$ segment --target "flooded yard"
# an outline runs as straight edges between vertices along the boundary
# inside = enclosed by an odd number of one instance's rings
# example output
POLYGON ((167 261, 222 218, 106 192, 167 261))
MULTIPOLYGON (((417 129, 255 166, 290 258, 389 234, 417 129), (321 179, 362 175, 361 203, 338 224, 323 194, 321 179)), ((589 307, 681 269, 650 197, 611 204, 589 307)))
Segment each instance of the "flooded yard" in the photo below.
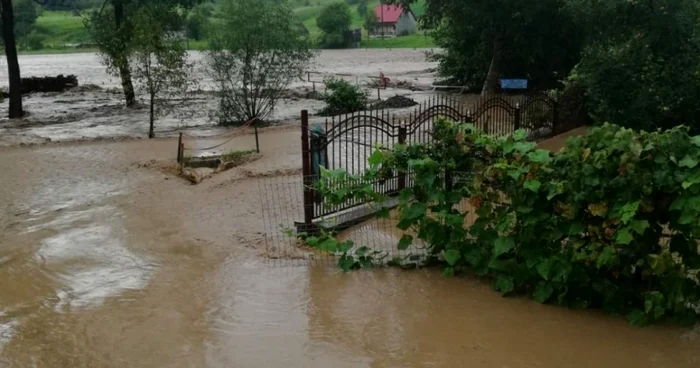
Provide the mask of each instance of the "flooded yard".
POLYGON ((489 281, 461 277, 445 278, 436 270, 405 271, 390 268, 342 274, 333 264, 271 265, 265 262, 260 201, 256 177, 300 167, 292 157, 298 154, 298 131, 293 129, 265 133, 261 137, 268 147, 259 161, 225 172, 195 187, 161 170, 172 157, 173 140, 70 144, 0 149, 0 170, 3 174, 0 203, 0 367, 153 367, 256 367, 299 366, 380 367, 473 366, 496 367, 697 367, 700 363, 700 329, 671 326, 633 328, 622 318, 591 311, 573 311, 517 298, 502 298, 491 290, 489 281))
MULTIPOLYGON (((294 125, 262 131, 260 159, 219 174, 195 186, 172 174, 177 139, 67 142, 20 147, 21 138, 62 140, 141 135, 147 129, 141 111, 127 113, 117 106, 113 112, 100 114, 118 103, 118 96, 96 102, 88 91, 84 97, 74 96, 31 96, 26 103, 33 115, 27 121, 0 123, 0 173, 0 367, 443 367, 554 368, 647 367, 689 368, 700 367, 700 328, 669 325, 634 328, 622 317, 542 305, 523 298, 501 298, 488 281, 472 277, 442 277, 438 269, 404 270, 389 268, 343 274, 335 265, 322 263, 268 263, 266 258, 262 202, 270 199, 282 204, 298 198, 277 193, 271 198, 259 191, 259 178, 300 173, 300 129, 294 125), (81 113, 63 123, 30 121, 36 117, 66 108, 57 99, 85 99, 66 105, 83 109, 97 108, 92 115, 81 113)), ((71 63, 84 70, 80 82, 112 87, 95 55, 27 56, 22 61, 25 75, 65 73, 71 63)), ((364 72, 370 74, 390 64, 399 72, 421 71, 430 65, 418 60, 419 51, 382 51, 364 72)), ((351 57, 325 51, 322 55, 340 70, 356 68, 351 57)), ((174 131, 176 123, 160 125, 160 132, 174 131)), ((251 144, 250 137, 240 136, 232 144, 251 144)), ((56 112, 56 116, 72 116, 67 112, 56 112)))

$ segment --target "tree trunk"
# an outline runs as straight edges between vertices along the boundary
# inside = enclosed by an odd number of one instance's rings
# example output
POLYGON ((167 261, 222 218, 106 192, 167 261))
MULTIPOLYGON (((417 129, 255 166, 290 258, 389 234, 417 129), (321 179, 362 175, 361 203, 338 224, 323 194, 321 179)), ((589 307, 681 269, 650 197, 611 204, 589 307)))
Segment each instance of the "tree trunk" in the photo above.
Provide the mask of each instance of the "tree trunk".
MULTIPOLYGON (((117 51, 121 54, 116 57, 124 58, 120 63, 119 72, 124 95, 125 97, 127 107, 134 107, 136 103, 135 93, 131 77, 131 71, 128 62, 128 58, 126 54, 126 46, 124 40, 117 41, 122 48, 122 50, 117 51)), ((116 28, 119 32, 123 23, 124 13, 122 0, 113 0, 114 13, 116 28)))
POLYGON ((14 30, 14 16, 11 0, 0 0, 0 8, 2 16, 2 35, 4 40, 6 59, 7 57, 9 84, 9 119, 20 118, 23 116, 21 85, 21 78, 15 39, 14 30))
POLYGON ((148 134, 149 139, 155 138, 154 127, 155 114, 154 107, 154 99, 155 95, 152 93, 150 97, 150 121, 149 136, 148 134))
POLYGON ((481 94, 483 96, 497 93, 499 89, 499 79, 501 74, 503 55, 503 43, 501 38, 498 36, 494 39, 493 46, 493 52, 490 67, 483 85, 481 94))
POLYGON ((136 101, 134 89, 132 82, 131 75, 131 71, 127 61, 119 68, 120 77, 125 98, 127 107, 133 107, 136 105, 136 101))

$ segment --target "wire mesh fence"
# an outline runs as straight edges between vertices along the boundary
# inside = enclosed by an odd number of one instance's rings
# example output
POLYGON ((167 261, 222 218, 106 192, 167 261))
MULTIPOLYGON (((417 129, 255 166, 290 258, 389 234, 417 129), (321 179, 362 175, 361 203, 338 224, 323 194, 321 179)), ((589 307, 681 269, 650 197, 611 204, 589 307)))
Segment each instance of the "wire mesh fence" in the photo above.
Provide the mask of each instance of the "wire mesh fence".
MULTIPOLYGON (((376 254, 374 258, 384 264, 391 262, 405 266, 418 265, 426 260, 429 248, 427 244, 419 239, 414 229, 403 230, 399 229, 398 195, 390 195, 381 203, 375 202, 363 203, 358 206, 319 217, 310 224, 304 222, 303 196, 305 187, 303 177, 296 175, 266 177, 258 179, 263 217, 265 253, 269 263, 277 265, 303 265, 311 261, 334 264, 340 254, 331 253, 307 246, 303 238, 310 235, 332 235, 338 242, 351 241, 354 245, 350 252, 362 247, 366 247, 376 254), (415 238, 411 247, 404 250, 398 248, 399 241, 405 233, 415 238), (389 209, 387 217, 378 217, 377 213, 383 208, 389 209)), ((464 227, 470 227, 478 218, 468 198, 464 198, 455 208, 465 218, 464 227)), ((471 177, 466 174, 451 174, 454 185, 471 177)))
MULTIPOLYGON (((308 248, 300 238, 305 234, 330 233, 339 241, 351 240, 357 247, 366 247, 381 254, 380 258, 386 261, 397 261, 405 264, 425 259, 428 246, 418 241, 406 250, 399 250, 397 246, 403 234, 416 235, 398 230, 398 194, 402 189, 411 187, 414 183, 411 173, 399 173, 394 177, 370 183, 374 191, 386 195, 388 199, 383 203, 366 202, 360 199, 350 199, 341 203, 329 203, 315 188, 316 181, 320 180, 320 167, 344 170, 350 174, 362 175, 368 168, 367 160, 376 149, 390 149, 397 144, 431 144, 434 125, 441 118, 461 122, 470 122, 486 133, 500 136, 510 134, 519 129, 525 129, 528 139, 533 141, 552 136, 579 125, 575 124, 561 124, 558 118, 558 103, 552 96, 540 94, 529 96, 485 96, 468 106, 444 96, 429 100, 407 115, 398 116, 383 110, 368 111, 333 117, 310 128, 307 111, 302 112, 301 141, 302 175, 261 179, 260 189, 265 217, 265 240, 269 259, 284 263, 335 260, 335 255, 308 248), (388 218, 374 218, 374 214, 384 207, 390 209, 388 218)), ((469 228, 477 219, 467 197, 455 208, 465 217, 465 226, 469 228)), ((453 174, 450 180, 468 180, 469 174, 453 174)))

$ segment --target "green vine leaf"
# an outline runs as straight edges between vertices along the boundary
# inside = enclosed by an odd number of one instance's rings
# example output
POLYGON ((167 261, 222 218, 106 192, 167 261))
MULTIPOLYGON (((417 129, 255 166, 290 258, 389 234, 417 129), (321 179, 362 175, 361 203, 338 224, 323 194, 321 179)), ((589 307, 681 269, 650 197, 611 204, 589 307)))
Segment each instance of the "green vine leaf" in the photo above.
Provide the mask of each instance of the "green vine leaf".
POLYGON ((338 243, 335 239, 329 238, 327 238, 318 244, 319 249, 329 252, 336 252, 338 249, 338 243))
POLYGON ((630 222, 630 226, 633 231, 640 235, 644 235, 643 234, 648 227, 649 229, 649 222, 646 220, 633 220, 630 222))
POLYGON ((493 287, 503 295, 506 295, 514 290, 514 281, 513 277, 499 275, 496 279, 493 287))
POLYGON ((627 245, 631 243, 634 239, 634 238, 629 229, 630 228, 623 228, 617 232, 616 240, 616 244, 627 245))
POLYGON ((534 148, 535 144, 531 142, 526 142, 523 141, 519 142, 515 142, 513 146, 513 149, 518 152, 522 154, 524 154, 528 152, 534 148))
POLYGON ((636 214, 639 207, 640 201, 635 201, 637 202, 633 202, 625 204, 622 209, 620 218, 622 222, 622 223, 627 224, 636 214))
POLYGON ((509 176, 514 180, 518 180, 521 176, 529 171, 529 169, 527 168, 519 167, 517 168, 512 168, 507 171, 508 176, 509 176))
POLYGON ((691 143, 695 145, 696 146, 700 147, 700 136, 694 136, 690 138, 691 143))
POLYGON ((585 231, 585 226, 580 222, 575 222, 571 224, 569 228, 569 235, 577 235, 583 233, 584 229, 585 231))
POLYGON ((400 250, 404 250, 408 249, 411 245, 413 241, 413 237, 411 235, 405 234, 400 238, 400 240, 398 246, 399 251, 400 250))
POLYGON ((550 278, 551 272, 555 262, 555 260, 551 258, 550 258, 538 263, 536 268, 538 273, 543 279, 548 281, 550 278))
POLYGON ((694 158, 688 155, 687 155, 677 164, 681 167, 693 168, 697 166, 698 165, 698 161, 694 158))
POLYGON ((627 318, 628 322, 634 326, 639 327, 643 327, 649 324, 649 320, 647 316, 643 311, 639 310, 635 310, 633 311, 627 315, 627 318))
POLYGON ((512 136, 515 141, 523 141, 527 136, 527 132, 523 129, 519 129, 515 131, 512 136))
POLYGON ((339 258, 338 264, 340 268, 341 268, 343 272, 347 272, 355 268, 356 263, 354 258, 348 255, 344 255, 339 258))
POLYGON ((540 187, 541 187, 541 182, 537 180, 528 180, 524 182, 524 187, 529 190, 535 193, 537 193, 538 192, 540 187))
POLYGON ((612 247, 607 246, 609 247, 605 247, 598 257, 596 261, 596 267, 599 269, 603 267, 603 266, 608 267, 612 267, 615 263, 617 258, 616 254, 616 250, 612 247))
POLYGON ((446 262, 451 266, 455 266, 461 257, 461 255, 459 251, 455 249, 450 249, 445 252, 445 253, 444 257, 446 262))
POLYGON ((495 241, 494 248, 494 257, 498 257, 503 254, 515 248, 515 240, 511 237, 500 237, 495 241))
POLYGON ((536 287, 533 294, 533 299, 537 302, 542 304, 548 301, 552 295, 554 291, 552 286, 544 282, 540 282, 536 287))
POLYGON ((383 150, 376 149, 371 155, 368 159, 368 163, 369 163, 371 167, 375 167, 382 163, 384 159, 384 155, 382 151, 383 150))
POLYGON ((331 239, 336 243, 336 247, 338 251, 342 253, 346 253, 350 251, 354 246, 354 243, 351 241, 347 241, 338 243, 335 239, 331 239))
POLYGON ((552 161, 549 151, 543 150, 540 149, 532 152, 528 153, 528 157, 531 162, 540 163, 548 163, 552 161))
POLYGON ((427 206, 425 203, 415 203, 408 207, 406 211, 402 212, 402 218, 411 221, 416 220, 422 217, 426 214, 427 206))
POLYGON ((362 246, 355 250, 355 252, 354 252, 356 256, 365 256, 370 250, 370 248, 366 246, 362 246))

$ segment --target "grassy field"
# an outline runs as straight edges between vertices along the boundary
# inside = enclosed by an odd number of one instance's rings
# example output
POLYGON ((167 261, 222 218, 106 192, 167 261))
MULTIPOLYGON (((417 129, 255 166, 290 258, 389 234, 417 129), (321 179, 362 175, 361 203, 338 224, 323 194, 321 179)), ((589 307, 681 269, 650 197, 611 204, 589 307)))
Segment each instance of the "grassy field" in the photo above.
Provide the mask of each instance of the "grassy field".
POLYGON ((420 33, 411 35, 391 38, 380 39, 380 38, 364 39, 361 44, 361 48, 431 48, 436 46, 432 37, 428 36, 427 37, 420 33))
POLYGON ((90 37, 83 22, 83 18, 78 16, 73 16, 70 12, 52 11, 44 11, 38 19, 36 24, 38 33, 44 37, 44 45, 48 48, 59 48, 66 44, 90 43, 90 37))
MULTIPOLYGON (((90 37, 85 28, 82 17, 74 15, 70 12, 54 11, 43 11, 41 15, 37 20, 37 32, 43 36, 44 49, 21 53, 56 53, 90 51, 81 49, 65 48, 66 44, 76 44, 91 43, 90 37)), ((318 39, 321 33, 316 23, 316 19, 325 5, 343 0, 289 0, 297 18, 305 25, 314 39, 318 39)), ((368 39, 365 30, 363 29, 363 41, 360 47, 373 48, 414 48, 433 47, 433 39, 424 37, 422 33, 408 36, 386 39, 368 39)), ((364 18, 357 11, 357 5, 351 6, 353 28, 363 28, 364 23, 364 18)), ((425 0, 419 0, 413 7, 416 16, 420 16, 424 13, 425 0)), ((207 49, 207 43, 203 41, 190 41, 189 48, 197 50, 207 49)), ((379 0, 371 0, 367 10, 371 11, 379 4, 379 0)))

